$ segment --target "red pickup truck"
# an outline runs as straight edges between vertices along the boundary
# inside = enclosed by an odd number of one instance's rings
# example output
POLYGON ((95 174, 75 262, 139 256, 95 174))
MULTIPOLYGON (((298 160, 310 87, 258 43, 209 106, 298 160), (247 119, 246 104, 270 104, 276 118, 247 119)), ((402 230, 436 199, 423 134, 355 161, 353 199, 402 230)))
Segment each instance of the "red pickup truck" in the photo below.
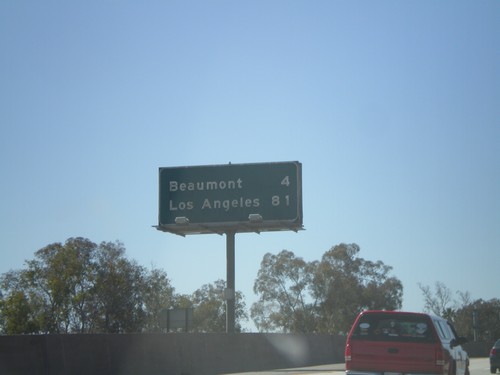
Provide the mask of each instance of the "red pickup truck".
POLYGON ((408 375, 412 374, 469 375, 469 359, 467 354, 461 347, 467 340, 462 337, 458 337, 452 325, 445 319, 427 314, 396 311, 364 311, 358 315, 348 335, 345 351, 346 375, 408 375))

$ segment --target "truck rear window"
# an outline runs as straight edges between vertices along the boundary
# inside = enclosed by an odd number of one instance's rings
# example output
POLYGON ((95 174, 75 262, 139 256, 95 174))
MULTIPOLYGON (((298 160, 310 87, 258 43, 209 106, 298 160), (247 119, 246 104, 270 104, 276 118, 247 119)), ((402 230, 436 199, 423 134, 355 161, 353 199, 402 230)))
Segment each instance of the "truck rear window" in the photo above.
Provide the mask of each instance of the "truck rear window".
POLYGON ((351 339, 356 340, 385 341, 414 342, 435 342, 435 336, 433 330, 432 322, 426 316, 398 314, 366 314, 361 316, 354 329, 351 339))

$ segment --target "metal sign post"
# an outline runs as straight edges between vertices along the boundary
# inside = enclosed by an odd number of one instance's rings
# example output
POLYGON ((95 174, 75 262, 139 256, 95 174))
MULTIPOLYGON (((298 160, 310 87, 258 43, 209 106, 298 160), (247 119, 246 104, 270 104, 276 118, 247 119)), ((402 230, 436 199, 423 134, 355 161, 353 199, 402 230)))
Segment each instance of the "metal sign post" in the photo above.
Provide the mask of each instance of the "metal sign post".
POLYGON ((226 269, 227 267, 226 278, 226 289, 225 293, 226 305, 226 333, 235 333, 235 297, 236 299, 235 290, 235 232, 226 232, 226 254, 227 262, 226 269))

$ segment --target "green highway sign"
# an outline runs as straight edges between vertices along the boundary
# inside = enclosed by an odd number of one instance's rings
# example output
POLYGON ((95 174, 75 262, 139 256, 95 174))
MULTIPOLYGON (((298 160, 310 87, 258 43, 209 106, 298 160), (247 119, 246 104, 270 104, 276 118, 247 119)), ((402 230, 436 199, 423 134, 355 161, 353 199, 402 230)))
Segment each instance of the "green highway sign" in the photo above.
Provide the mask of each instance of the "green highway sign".
POLYGON ((302 230, 302 205, 301 162, 277 162, 271 163, 236 164, 159 168, 159 221, 157 229, 182 235, 200 233, 253 232, 284 230, 302 230))

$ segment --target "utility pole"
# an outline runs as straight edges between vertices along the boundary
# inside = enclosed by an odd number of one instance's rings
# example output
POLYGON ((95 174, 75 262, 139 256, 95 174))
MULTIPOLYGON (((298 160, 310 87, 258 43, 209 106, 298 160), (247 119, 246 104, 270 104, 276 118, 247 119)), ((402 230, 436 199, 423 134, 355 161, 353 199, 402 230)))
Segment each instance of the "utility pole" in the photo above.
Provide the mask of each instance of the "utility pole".
POLYGON ((473 328, 474 338, 474 342, 477 342, 477 310, 478 309, 474 308, 473 313, 473 328))

